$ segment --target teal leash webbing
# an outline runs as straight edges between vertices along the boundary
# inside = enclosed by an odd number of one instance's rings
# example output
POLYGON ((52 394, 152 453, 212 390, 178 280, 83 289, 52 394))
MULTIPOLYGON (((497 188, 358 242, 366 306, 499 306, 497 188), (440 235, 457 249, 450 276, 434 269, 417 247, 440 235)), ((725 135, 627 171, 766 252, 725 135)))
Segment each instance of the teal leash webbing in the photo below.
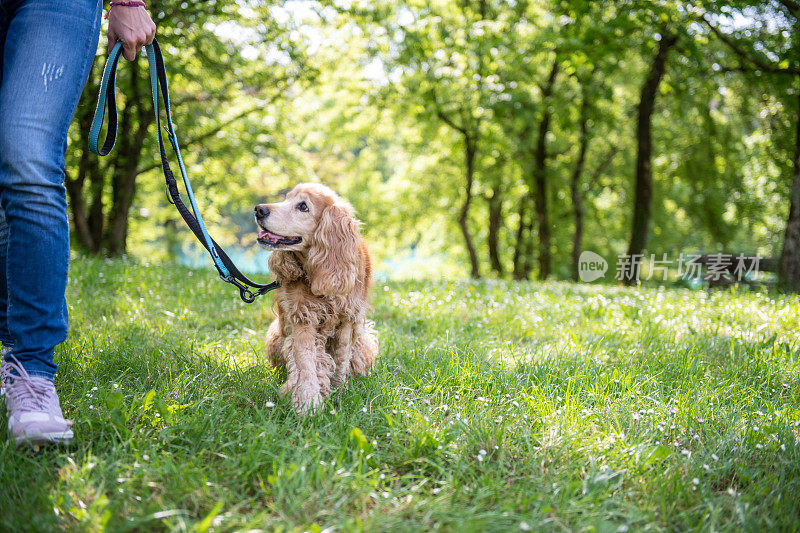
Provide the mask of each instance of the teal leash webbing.
MULTIPOLYGON (((180 151, 172 120, 166 71, 158 42, 154 40, 152 44, 146 46, 161 162, 170 198, 184 220, 209 253, 222 279, 238 287, 242 301, 251 303, 259 296, 279 287, 277 280, 266 285, 253 282, 242 274, 225 252, 213 239, 208 232, 194 196, 180 151), (159 87, 163 97, 166 118, 165 129, 178 161, 179 168, 191 207, 191 213, 186 207, 181 198, 176 181, 169 165, 161 130, 159 98, 159 87)), ((89 136, 89 144, 92 152, 101 156, 107 155, 114 146, 117 127, 117 114, 115 92, 115 80, 117 67, 122 49, 122 43, 117 43, 112 50, 105 65, 96 109, 89 136), (106 106, 109 110, 109 123, 105 141, 102 146, 98 143, 105 116, 106 106)))

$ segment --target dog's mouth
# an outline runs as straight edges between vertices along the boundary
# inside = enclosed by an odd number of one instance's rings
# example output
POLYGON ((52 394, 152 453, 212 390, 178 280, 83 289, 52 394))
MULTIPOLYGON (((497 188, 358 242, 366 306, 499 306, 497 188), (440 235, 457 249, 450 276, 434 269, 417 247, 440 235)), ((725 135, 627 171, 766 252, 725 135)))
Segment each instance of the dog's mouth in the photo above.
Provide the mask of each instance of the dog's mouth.
POLYGON ((261 230, 258 235, 257 240, 260 244, 271 247, 286 246, 298 244, 302 241, 302 237, 286 237, 275 234, 266 230, 261 230))

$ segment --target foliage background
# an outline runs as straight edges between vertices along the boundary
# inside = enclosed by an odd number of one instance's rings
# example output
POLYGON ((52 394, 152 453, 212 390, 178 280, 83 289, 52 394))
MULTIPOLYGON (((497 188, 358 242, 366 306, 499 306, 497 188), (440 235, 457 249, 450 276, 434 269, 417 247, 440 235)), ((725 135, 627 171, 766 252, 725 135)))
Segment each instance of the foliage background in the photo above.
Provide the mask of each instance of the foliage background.
MULTIPOLYGON (((731 252, 778 257, 782 252, 793 180, 798 108, 797 6, 794 2, 562 1, 340 1, 234 2, 219 0, 199 3, 154 1, 150 5, 167 58, 178 134, 199 201, 217 240, 239 252, 253 254, 252 204, 274 199, 297 181, 323 181, 355 205, 382 272, 395 277, 483 275, 520 278, 574 275, 573 241, 606 257, 613 264, 627 250, 635 207, 641 203, 634 170, 638 151, 637 111, 645 98, 640 94, 664 35, 676 37, 654 96, 652 122, 652 207, 645 253, 663 254, 731 252), (575 237, 577 204, 583 212, 582 235, 575 237), (467 174, 468 146, 473 146, 472 177, 467 174), (465 234, 476 251, 471 262, 465 234)), ((124 67, 119 84, 123 111, 131 116, 114 155, 97 163, 85 148, 104 53, 100 53, 73 126, 67 167, 76 247, 103 254, 129 253, 154 259, 200 264, 199 249, 167 200, 159 170, 143 61, 124 67), (74 213, 86 213, 96 238, 83 239, 74 213), (113 229, 121 217, 129 224, 121 236, 113 229)), ((264 256, 242 257, 250 271, 265 268, 264 256)))

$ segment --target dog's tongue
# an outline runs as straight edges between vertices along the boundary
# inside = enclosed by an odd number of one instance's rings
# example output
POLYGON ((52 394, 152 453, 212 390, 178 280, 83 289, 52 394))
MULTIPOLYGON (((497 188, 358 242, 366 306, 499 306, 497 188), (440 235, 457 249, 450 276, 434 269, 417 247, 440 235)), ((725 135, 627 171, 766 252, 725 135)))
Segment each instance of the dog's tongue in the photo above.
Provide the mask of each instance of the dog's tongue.
POLYGON ((266 240, 272 243, 277 243, 283 238, 280 236, 265 230, 262 230, 258 235, 258 239, 266 240))

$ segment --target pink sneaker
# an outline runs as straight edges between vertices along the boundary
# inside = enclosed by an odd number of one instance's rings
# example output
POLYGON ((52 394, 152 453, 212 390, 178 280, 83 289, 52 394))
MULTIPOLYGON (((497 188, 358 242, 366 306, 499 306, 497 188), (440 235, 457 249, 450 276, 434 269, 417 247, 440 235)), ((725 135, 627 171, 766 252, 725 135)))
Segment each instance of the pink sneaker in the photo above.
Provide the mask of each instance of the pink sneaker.
POLYGON ((73 439, 73 433, 70 427, 72 422, 64 419, 57 394, 53 383, 45 378, 30 376, 15 357, 11 356, 14 361, 10 362, 3 359, 0 369, 0 379, 4 393, 8 419, 8 432, 17 444, 25 444, 38 445, 52 443, 68 443, 73 439))

